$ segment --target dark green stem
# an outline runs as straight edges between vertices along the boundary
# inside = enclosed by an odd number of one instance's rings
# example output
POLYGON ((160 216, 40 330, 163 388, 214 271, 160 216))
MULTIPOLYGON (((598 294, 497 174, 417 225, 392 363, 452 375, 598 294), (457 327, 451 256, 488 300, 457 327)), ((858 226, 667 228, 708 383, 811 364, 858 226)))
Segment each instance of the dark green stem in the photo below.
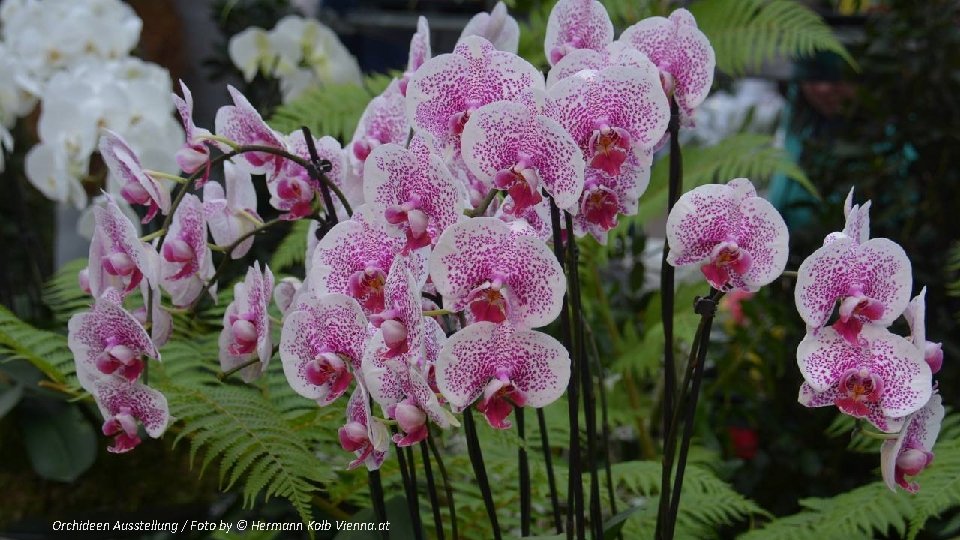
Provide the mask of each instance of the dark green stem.
POLYGON ((432 470, 426 439, 419 442, 422 460, 424 464, 424 472, 427 484, 428 495, 433 513, 436 536, 438 540, 443 540, 445 539, 440 503, 432 470))
MULTIPOLYGON (((384 494, 379 470, 368 471, 368 481, 371 499, 375 517, 378 523, 385 523, 387 519, 384 494)), ((389 540, 389 530, 382 530, 380 535, 382 540, 389 540)))
MULTIPOLYGON (((316 149, 314 140, 308 127, 302 126, 301 130, 304 134, 305 139, 312 166, 306 170, 312 179, 320 184, 321 190, 321 194, 327 214, 328 224, 331 226, 336 224, 338 220, 332 197, 330 191, 330 187, 335 186, 333 182, 329 180, 325 173, 330 171, 331 164, 327 161, 321 160, 316 149)), ((352 214, 352 209, 346 204, 345 209, 348 213, 348 215, 352 214)))
MULTIPOLYGON (((529 463, 525 445, 518 446, 518 457, 520 500, 521 532, 521 536, 529 536, 530 532, 531 506, 530 478, 529 463)), ((514 408, 517 432, 519 438, 525 443, 525 412, 523 408, 518 406, 514 408)))
POLYGON ((477 483, 482 495, 488 517, 492 527, 494 540, 501 540, 502 536, 498 522, 496 510, 483 458, 471 409, 469 406, 463 411, 464 421, 464 429, 467 442, 468 452, 474 471, 477 483))
MULTIPOLYGON (((597 372, 598 383, 597 387, 601 406, 601 434, 603 446, 605 450, 604 461, 606 480, 606 486, 608 498, 611 506, 610 511, 611 515, 615 515, 618 513, 613 482, 610 449, 611 451, 610 436, 610 432, 605 385, 604 386, 605 373, 597 346, 596 337, 587 325, 586 328, 590 334, 590 341, 593 354, 593 358, 597 372)), ((622 532, 617 535, 622 540, 622 532)))
POLYGON ((451 522, 451 530, 453 540, 459 540, 456 512, 456 507, 454 499, 452 486, 449 479, 447 471, 441 456, 435 444, 432 432, 427 439, 428 447, 433 455, 444 484, 444 488, 447 499, 447 503, 450 514, 451 522))
POLYGON ((487 209, 498 192, 498 189, 492 188, 485 196, 481 202, 474 210, 470 211, 470 215, 473 217, 483 216, 487 209))
MULTIPOLYGON (((662 408, 662 432, 666 433, 674 411, 676 384, 676 370, 674 356, 673 320, 674 314, 674 268, 667 261, 669 248, 665 238, 661 265, 661 314, 664 336, 664 392, 662 408)), ((671 211, 679 198, 682 187, 682 160, 679 143, 679 107, 671 96, 670 101, 671 114, 669 123, 670 145, 670 153, 667 213, 671 211)), ((673 453, 669 443, 665 438, 662 468, 660 500, 655 539, 669 538, 662 535, 664 531, 662 525, 669 510, 671 472, 673 467, 673 453)))
POLYGON ((415 538, 417 540, 424 540, 424 533, 420 516, 418 498, 415 479, 414 464, 412 460, 412 454, 408 454, 410 457, 408 465, 408 459, 405 455, 405 449, 401 447, 397 447, 397 455, 404 487, 407 503, 415 538))
POLYGON ((218 380, 223 380, 236 373, 246 368, 256 364, 260 363, 259 357, 255 357, 224 372, 219 373, 217 376, 218 380))
POLYGON ((554 526, 558 534, 562 533, 563 529, 558 496, 556 482, 552 460, 552 451, 549 440, 549 436, 544 412, 542 408, 536 409, 541 440, 542 451, 543 451, 550 495, 554 526))

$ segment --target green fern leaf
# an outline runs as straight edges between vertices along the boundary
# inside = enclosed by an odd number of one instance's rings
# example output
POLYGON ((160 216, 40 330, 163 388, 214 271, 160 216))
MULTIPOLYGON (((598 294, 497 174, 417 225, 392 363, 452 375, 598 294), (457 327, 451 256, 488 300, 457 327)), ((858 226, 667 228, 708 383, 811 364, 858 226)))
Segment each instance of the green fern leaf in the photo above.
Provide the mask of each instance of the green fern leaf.
POLYGON ((333 84, 309 91, 293 102, 280 106, 269 121, 271 127, 285 133, 291 132, 305 126, 309 127, 315 136, 329 135, 342 141, 350 140, 359 119, 370 100, 381 93, 389 84, 393 77, 385 74, 366 75, 363 87, 352 84, 333 84))
POLYGON ((79 288, 78 275, 81 270, 87 267, 87 259, 77 259, 66 264, 45 284, 43 295, 44 303, 48 306, 59 324, 65 325, 71 316, 79 312, 89 310, 92 301, 91 297, 79 288))
MULTIPOLYGON (((929 518, 938 516, 948 510, 960 506, 960 440, 946 440, 935 446, 936 457, 929 469, 929 473, 922 474, 918 481, 922 487, 912 501, 915 511, 909 521, 909 539, 914 539, 921 530, 929 518)), ((950 415, 954 417, 959 415, 950 415)))
POLYGON ((54 382, 65 385, 70 393, 81 392, 75 373, 74 357, 67 344, 67 340, 64 335, 35 328, 19 319, 11 311, 0 305, 0 354, 10 359, 19 359, 27 361, 38 369, 54 382))
POLYGON ((856 63, 821 17, 798 1, 792 0, 710 0, 695 3, 691 8, 700 28, 709 39, 716 53, 718 69, 733 76, 739 76, 759 69, 764 62, 778 61, 808 57, 819 51, 833 51, 856 69, 856 63))
POLYGON ((278 272, 304 262, 307 245, 307 235, 310 225, 310 220, 300 220, 295 221, 291 229, 280 243, 271 258, 269 266, 274 272, 278 272))

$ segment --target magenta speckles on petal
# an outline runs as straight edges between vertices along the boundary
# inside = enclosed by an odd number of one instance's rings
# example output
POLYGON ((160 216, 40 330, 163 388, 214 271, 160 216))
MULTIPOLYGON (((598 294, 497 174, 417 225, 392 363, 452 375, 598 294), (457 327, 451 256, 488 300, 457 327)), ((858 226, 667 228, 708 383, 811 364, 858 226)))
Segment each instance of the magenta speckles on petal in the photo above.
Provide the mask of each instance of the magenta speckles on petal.
MULTIPOLYGON (((224 165, 224 187, 215 182, 209 182, 203 186, 203 205, 206 222, 215 243, 219 246, 227 246, 235 242, 242 236, 249 233, 257 226, 254 220, 260 220, 257 210, 257 196, 250 174, 241 170, 228 160, 224 165)), ((229 255, 235 259, 243 258, 253 244, 254 238, 250 236, 238 245, 229 255)))
POLYGON ((345 392, 353 374, 358 374, 365 342, 374 333, 356 300, 341 294, 330 294, 317 298, 306 294, 284 319, 279 352, 285 374, 290 385, 300 395, 315 400, 322 406, 329 404, 345 392))
POLYGON ((460 133, 471 112, 484 105, 503 100, 514 101, 534 110, 539 110, 544 89, 544 77, 533 65, 513 54, 496 50, 490 42, 478 36, 470 36, 463 39, 450 54, 440 55, 426 62, 411 78, 407 91, 407 117, 418 133, 431 139, 444 154, 452 154, 459 149, 460 133))
POLYGON ((154 287, 159 283, 158 271, 159 265, 156 251, 140 240, 135 226, 123 213, 109 194, 105 194, 104 203, 94 207, 95 224, 94 235, 90 245, 87 281, 91 294, 96 298, 108 288, 113 287, 125 295, 133 291, 144 278, 154 287))
POLYGON ((795 291, 795 301, 799 314, 810 327, 819 328, 827 323, 837 302, 851 296, 864 298, 878 303, 884 307, 879 317, 871 317, 868 322, 886 327, 903 312, 909 301, 912 282, 910 262, 902 248, 891 240, 880 238, 868 240, 861 244, 845 236, 828 243, 811 254, 800 266, 795 291))
POLYGON ((236 284, 234 288, 234 299, 224 312, 223 325, 219 340, 220 362, 222 371, 228 371, 256 357, 260 362, 243 369, 239 372, 245 382, 250 382, 260 376, 265 370, 272 356, 272 341, 268 309, 272 294, 274 282, 273 274, 267 266, 261 271, 260 262, 256 262, 248 270, 244 281, 236 284))
MULTIPOLYGON (((284 145, 282 137, 270 128, 263 120, 259 113, 242 94, 232 86, 228 86, 228 90, 234 102, 234 106, 223 106, 216 112, 215 125, 216 134, 231 140, 240 145, 260 145, 283 149, 284 145)), ((271 176, 277 173, 283 165, 285 160, 281 157, 263 152, 244 153, 239 163, 252 174, 264 174, 271 176)))
MULTIPOLYGON (((410 125, 406 116, 406 102, 399 81, 393 80, 384 92, 370 101, 360 119, 351 141, 346 147, 348 160, 353 174, 362 179, 364 163, 371 152, 380 145, 390 143, 403 144, 409 135, 410 125)), ((362 193, 359 202, 362 201, 362 193)))
MULTIPOLYGON (((161 252, 160 269, 162 286, 170 294, 173 305, 182 306, 190 304, 202 293, 205 283, 211 279, 215 272, 212 261, 212 254, 207 242, 207 231, 203 203, 195 196, 188 193, 184 197, 175 212, 161 252)), ((215 289, 211 287, 211 296, 215 294, 215 289)))
POLYGON ((447 168, 435 154, 419 155, 396 144, 386 144, 375 149, 367 159, 364 172, 364 197, 371 209, 380 219, 384 219, 405 235, 407 241, 403 249, 404 253, 433 244, 444 230, 463 218, 463 204, 465 197, 460 184, 452 176, 447 168))
POLYGON ((940 431, 945 412, 940 394, 935 393, 923 408, 908 417, 897 439, 884 441, 881 448, 881 470, 884 481, 891 490, 896 491, 897 485, 911 493, 916 493, 919 489, 919 484, 908 480, 906 476, 915 476, 924 470, 933 460, 933 448, 940 431))
POLYGON ((112 379, 103 379, 97 381, 91 391, 105 420, 103 431, 105 435, 116 436, 115 444, 107 450, 116 453, 122 453, 133 449, 140 441, 136 433, 136 422, 141 423, 149 436, 153 438, 159 438, 165 430, 170 420, 167 400, 163 394, 145 385, 137 383, 128 383, 112 379))
MULTIPOLYGON (((179 82, 183 98, 173 93, 172 98, 180 116, 186 137, 185 143, 176 153, 176 160, 181 170, 188 174, 193 174, 202 167, 206 167, 210 157, 210 150, 207 144, 207 138, 212 134, 206 129, 197 127, 193 119, 193 101, 191 92, 181 79, 179 82)), ((207 179, 208 174, 203 174, 196 182, 196 187, 203 187, 207 179)))
POLYGON ((520 328, 534 328, 549 324, 559 315, 566 282, 555 257, 548 247, 537 238, 512 231, 508 225, 495 218, 473 218, 451 227, 442 235, 430 257, 430 276, 438 291, 444 298, 444 307, 455 310, 467 309, 482 291, 488 304, 503 305, 507 319, 520 328))
POLYGON ((628 137, 629 154, 640 159, 640 154, 650 150, 663 138, 669 119, 669 108, 667 100, 661 89, 656 67, 647 61, 643 67, 618 65, 607 67, 599 71, 585 70, 563 80, 550 87, 545 112, 563 126, 578 144, 591 168, 600 168, 616 174, 624 160, 608 163, 599 152, 609 148, 596 144, 602 136, 610 138, 611 133, 619 133, 628 137))
POLYGON ((853 345, 832 328, 821 329, 816 335, 808 334, 798 347, 798 366, 809 387, 806 403, 801 392, 801 403, 810 406, 837 404, 845 413, 868 419, 883 431, 890 427, 877 422, 880 417, 901 418, 919 409, 930 397, 932 390, 930 367, 922 360, 922 353, 908 341, 884 329, 872 325, 863 327, 858 344, 853 345), (815 394, 824 394, 834 402, 817 402, 815 394))
POLYGON ((614 28, 605 8, 598 0, 561 0, 554 5, 549 16, 546 30, 544 46, 546 57, 551 66, 561 61, 566 55, 578 49, 601 50, 613 41, 614 28))
POLYGON ((346 407, 346 424, 340 428, 338 434, 341 445, 345 450, 354 452, 356 459, 347 465, 347 469, 353 469, 363 464, 371 471, 379 469, 385 458, 389 448, 390 436, 386 427, 379 419, 372 416, 369 401, 368 394, 362 384, 358 384, 346 407))
POLYGON ((752 292, 769 283, 782 273, 788 256, 788 232, 784 220, 769 202, 756 196, 751 183, 745 179, 736 179, 725 185, 711 184, 701 186, 682 195, 667 219, 668 262, 675 266, 698 264, 712 286, 721 289, 738 289, 752 292))
POLYGON ((627 43, 646 54, 661 71, 664 75, 666 90, 672 93, 685 116, 690 120, 694 110, 707 96, 712 85, 716 63, 715 53, 706 36, 698 29, 695 21, 688 11, 682 8, 674 11, 669 18, 651 17, 643 20, 626 29, 620 37, 620 41, 627 43))
MULTIPOLYGON (((570 359, 568 353, 558 341, 546 334, 537 331, 515 330, 507 326, 481 322, 469 326, 450 337, 440 353, 436 367, 438 388, 455 410, 462 410, 482 396, 488 419, 493 415, 502 422, 502 416, 496 413, 502 404, 493 403, 509 396, 514 405, 544 407, 559 398, 566 388, 570 373, 570 359), (491 390, 490 395, 484 395, 487 388, 491 390)), ((503 428, 510 426, 501 422, 493 427, 503 428)))

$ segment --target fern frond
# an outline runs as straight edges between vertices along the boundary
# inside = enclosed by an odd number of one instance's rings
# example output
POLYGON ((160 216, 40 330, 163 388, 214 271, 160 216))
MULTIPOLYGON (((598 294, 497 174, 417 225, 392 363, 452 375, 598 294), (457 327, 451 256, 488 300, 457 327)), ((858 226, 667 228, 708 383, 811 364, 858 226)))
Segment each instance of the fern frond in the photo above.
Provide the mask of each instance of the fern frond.
POLYGON ((793 0, 712 0, 694 3, 691 8, 699 27, 709 39, 716 53, 718 69, 733 76, 739 76, 759 69, 764 62, 808 57, 819 51, 833 51, 857 70, 856 63, 820 16, 800 2, 793 0))
POLYGON ((45 284, 43 292, 44 303, 50 308, 56 322, 64 326, 71 316, 78 312, 88 310, 92 302, 92 298, 79 287, 78 275, 81 270, 87 267, 87 259, 77 259, 66 264, 45 284))
POLYGON ((52 381, 66 385, 69 390, 81 391, 75 373, 74 357, 68 346, 66 337, 62 334, 38 329, 22 321, 6 308, 0 305, 0 354, 8 359, 19 359, 27 361, 41 371, 52 381))
POLYGON ((304 126, 308 126, 316 137, 329 135, 342 141, 350 140, 359 119, 370 100, 384 90, 392 79, 392 75, 382 74, 366 75, 363 87, 353 84, 331 84, 306 92, 302 97, 279 107, 269 121, 271 127, 287 134, 304 126))
POLYGON ((291 229, 277 247, 271 258, 269 266, 274 273, 304 262, 305 254, 307 246, 307 235, 310 225, 310 220, 298 220, 293 223, 291 229))
POLYGON ((957 508, 960 504, 960 439, 946 440, 935 446, 935 459, 929 468, 930 472, 920 476, 919 482, 921 486, 920 490, 913 498, 911 502, 915 510, 909 520, 909 539, 914 539, 921 530, 928 519, 940 515, 947 510, 957 508))

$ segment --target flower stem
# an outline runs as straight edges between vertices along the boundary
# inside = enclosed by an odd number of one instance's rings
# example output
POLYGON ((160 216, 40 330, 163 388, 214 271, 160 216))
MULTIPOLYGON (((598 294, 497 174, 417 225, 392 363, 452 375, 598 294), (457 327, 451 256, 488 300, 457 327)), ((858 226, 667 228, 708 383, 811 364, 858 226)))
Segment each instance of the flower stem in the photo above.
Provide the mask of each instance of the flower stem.
POLYGON ((408 467, 408 459, 405 455, 405 448, 397 447, 397 455, 404 486, 405 494, 414 534, 415 540, 424 540, 424 535, 419 510, 418 497, 416 489, 416 482, 413 470, 412 453, 408 454, 410 458, 408 467))
POLYGON ((561 516, 555 476, 552 460, 552 455, 545 415, 541 407, 536 410, 541 439, 541 443, 547 475, 554 525, 558 534, 563 532, 561 516))
MULTIPOLYGON (((529 536, 530 532, 531 506, 530 477, 529 464, 526 447, 522 444, 518 449, 519 486, 520 502, 520 516, 521 536, 529 536)), ((525 442, 525 412, 523 407, 514 407, 517 433, 519 438, 525 442)))
POLYGON ((502 540, 502 535, 499 526, 495 507, 478 438, 474 419, 470 406, 464 410, 464 429, 467 442, 468 452, 474 471, 478 486, 481 492, 490 523, 492 527, 494 540, 502 540))
MULTIPOLYGON (((674 356, 673 320, 674 314, 674 269, 667 261, 669 247, 665 238, 661 265, 661 314, 664 336, 664 392, 662 408, 662 431, 667 432, 673 414, 676 385, 676 370, 674 356)), ((669 213, 679 198, 682 187, 682 161, 679 142, 679 109, 675 100, 671 96, 670 103, 671 116, 669 121, 670 151, 667 213, 669 213)), ((669 509, 671 472, 673 468, 672 448, 668 451, 668 443, 665 439, 662 468, 660 500, 655 539, 670 538, 661 534, 666 532, 662 527, 669 509)))
POLYGON ((468 211, 468 215, 472 217, 476 217, 483 216, 494 198, 499 190, 492 188, 485 196, 479 205, 474 209, 468 211))
POLYGON ((333 182, 329 180, 325 173, 331 168, 329 162, 320 159, 316 149, 314 140, 308 126, 302 126, 301 129, 304 135, 311 161, 312 167, 307 168, 308 173, 313 180, 319 182, 321 187, 321 195, 323 199, 327 217, 331 226, 336 224, 338 220, 332 197, 330 193, 331 188, 336 190, 348 216, 352 216, 352 210, 343 195, 333 182))
POLYGON ((454 312, 444 309, 439 309, 435 310, 423 310, 421 314, 425 317, 441 316, 454 314, 454 312))
POLYGON ((165 234, 166 233, 166 229, 161 228, 144 236, 140 237, 140 241, 145 242, 149 242, 165 234))
POLYGON ((695 309, 701 316, 697 337, 696 357, 693 366, 693 372, 692 385, 687 396, 683 435, 681 440, 668 516, 663 528, 667 538, 672 538, 678 513, 686 463, 693 431, 695 415, 705 368, 704 364, 706 353, 709 347, 712 324, 718 302, 723 293, 711 289, 711 295, 707 298, 698 298, 695 304, 695 309))
POLYGON ((223 380, 236 373, 246 368, 256 364, 260 362, 260 360, 257 356, 247 361, 224 372, 219 373, 217 376, 218 380, 223 380))
MULTIPOLYGON (((368 483, 370 491, 371 501, 373 508, 375 517, 379 523, 385 523, 387 519, 383 489, 381 480, 380 471, 376 470, 368 471, 368 483)), ((381 530, 381 540, 389 540, 389 534, 388 530, 381 530)))
POLYGON ((449 480, 448 474, 440 453, 435 444, 433 434, 429 433, 427 439, 427 443, 430 450, 433 455, 444 484, 444 490, 446 495, 448 508, 450 513, 450 519, 452 536, 453 540, 459 540, 456 512, 456 507, 453 494, 452 486, 449 480))
POLYGON ((434 523, 437 540, 443 540, 445 539, 440 503, 432 471, 426 439, 419 442, 422 460, 424 464, 424 471, 427 482, 428 497, 430 501, 434 519, 434 523))
MULTIPOLYGON (((595 336, 588 325, 586 329, 590 335, 590 341, 593 354, 593 358, 597 370, 598 382, 597 386, 601 407, 601 431, 602 441, 605 451, 604 457, 607 493, 611 508, 611 515, 615 515, 618 513, 613 482, 610 449, 611 451, 610 436, 610 432, 605 385, 604 383, 605 377, 604 371, 595 336)), ((622 540, 622 532, 617 535, 622 540)))

